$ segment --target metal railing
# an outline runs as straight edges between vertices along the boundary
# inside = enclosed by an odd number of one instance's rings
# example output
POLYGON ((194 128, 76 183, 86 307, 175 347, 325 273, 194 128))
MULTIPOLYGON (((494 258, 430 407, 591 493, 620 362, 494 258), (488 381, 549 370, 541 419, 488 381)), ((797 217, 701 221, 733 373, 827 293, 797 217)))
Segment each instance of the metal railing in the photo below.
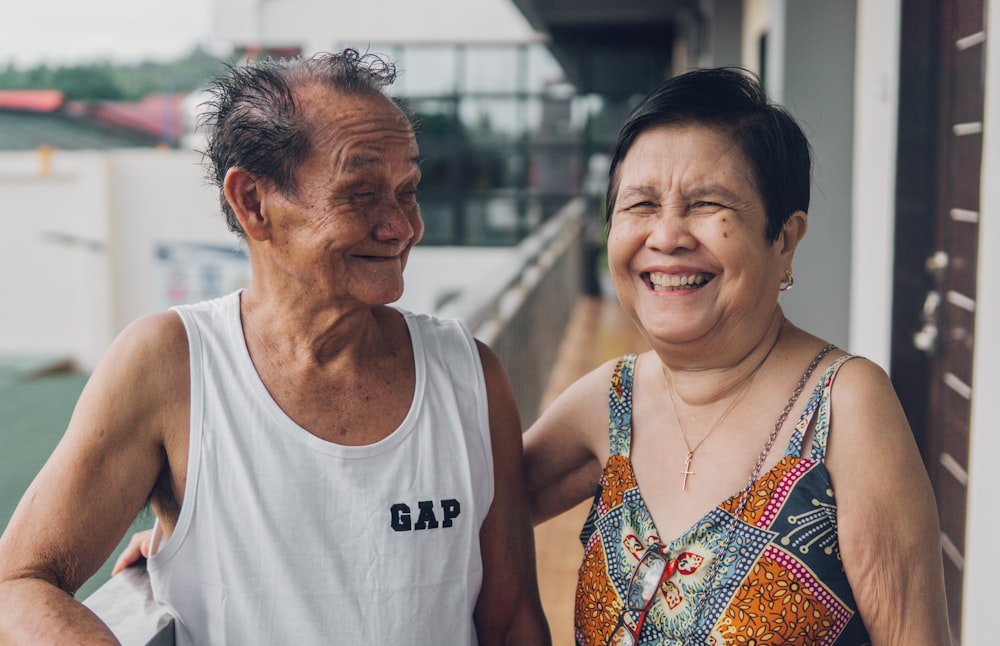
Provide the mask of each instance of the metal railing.
MULTIPOLYGON (((518 245, 515 262, 510 263, 510 270, 495 276, 489 284, 477 286, 450 302, 436 314, 442 317, 457 317, 465 321, 478 339, 491 346, 506 366, 524 425, 529 425, 536 418, 541 400, 573 307, 582 290, 582 266, 586 210, 585 199, 572 201, 518 245)), ((113 577, 84 601, 112 630, 124 646, 174 646, 174 618, 153 600, 148 575, 144 567, 132 567, 113 577)))
POLYGON ((583 280, 584 235, 588 203, 583 197, 571 201, 518 245, 517 258, 508 271, 497 275, 481 289, 467 290, 463 295, 447 304, 438 314, 444 317, 455 317, 466 321, 474 335, 493 349, 506 366, 524 426, 529 425, 537 416, 550 371, 555 362, 574 304, 582 292, 583 280))

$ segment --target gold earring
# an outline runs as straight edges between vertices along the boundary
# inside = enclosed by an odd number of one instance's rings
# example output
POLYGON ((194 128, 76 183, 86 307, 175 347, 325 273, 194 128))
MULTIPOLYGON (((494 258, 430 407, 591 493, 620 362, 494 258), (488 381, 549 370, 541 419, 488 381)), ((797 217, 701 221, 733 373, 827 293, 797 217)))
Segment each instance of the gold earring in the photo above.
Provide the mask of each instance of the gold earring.
POLYGON ((794 277, 792 271, 786 268, 785 273, 785 278, 784 283, 779 286, 779 291, 787 291, 791 289, 794 283, 794 277))

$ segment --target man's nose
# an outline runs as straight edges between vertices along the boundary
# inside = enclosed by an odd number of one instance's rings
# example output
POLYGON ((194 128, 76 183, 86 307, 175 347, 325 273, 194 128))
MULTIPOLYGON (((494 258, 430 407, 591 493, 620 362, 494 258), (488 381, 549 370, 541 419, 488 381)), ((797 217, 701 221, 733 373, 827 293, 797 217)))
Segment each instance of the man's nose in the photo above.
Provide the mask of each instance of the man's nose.
POLYGON ((375 228, 375 236, 381 240, 405 240, 413 237, 415 231, 408 214, 413 207, 406 207, 393 197, 383 201, 378 215, 379 219, 375 228))

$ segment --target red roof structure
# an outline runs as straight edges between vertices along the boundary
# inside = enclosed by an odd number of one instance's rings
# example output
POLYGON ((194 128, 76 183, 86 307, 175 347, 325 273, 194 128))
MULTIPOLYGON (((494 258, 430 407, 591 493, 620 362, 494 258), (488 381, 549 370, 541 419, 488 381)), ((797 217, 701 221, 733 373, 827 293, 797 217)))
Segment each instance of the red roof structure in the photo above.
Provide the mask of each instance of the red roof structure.
POLYGON ((186 94, 182 93, 150 94, 139 102, 97 102, 88 105, 87 114, 90 118, 106 124, 144 133, 156 137, 165 142, 177 142, 183 134, 185 126, 182 115, 182 102, 186 94))
POLYGON ((0 109, 17 110, 44 113, 54 112, 63 106, 65 102, 64 94, 58 90, 42 89, 32 90, 0 90, 0 109))
MULTIPOLYGON (((116 133, 137 142, 145 141, 147 145, 163 144, 177 145, 185 133, 185 121, 183 111, 184 93, 170 93, 152 94, 137 102, 111 101, 97 101, 93 102, 67 101, 62 91, 51 89, 34 89, 30 90, 0 90, 0 116, 7 120, 20 119, 23 124, 29 123, 24 119, 54 118, 66 123, 74 123, 86 128, 96 126, 103 131, 116 133)), ((13 145, 13 140, 17 132, 17 126, 8 123, 5 136, 7 145, 13 145)), ((23 141, 22 146, 34 147, 23 141)))

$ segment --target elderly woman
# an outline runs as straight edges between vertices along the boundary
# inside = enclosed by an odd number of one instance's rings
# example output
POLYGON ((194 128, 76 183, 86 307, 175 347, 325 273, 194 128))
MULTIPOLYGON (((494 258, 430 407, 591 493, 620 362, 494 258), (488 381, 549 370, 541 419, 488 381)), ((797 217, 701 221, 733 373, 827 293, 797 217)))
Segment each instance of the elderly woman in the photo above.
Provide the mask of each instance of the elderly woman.
POLYGON ((886 374, 870 361, 852 356, 790 323, 781 310, 778 293, 792 287, 794 252, 807 231, 811 152, 802 131, 784 109, 770 103, 755 80, 735 69, 696 70, 664 82, 638 105, 622 127, 612 161, 607 201, 609 265, 619 300, 653 349, 613 360, 581 379, 556 400, 525 436, 526 466, 536 523, 594 498, 581 535, 585 551, 577 588, 575 626, 579 644, 750 643, 813 644, 949 644, 937 517, 932 492, 906 419, 886 374))

